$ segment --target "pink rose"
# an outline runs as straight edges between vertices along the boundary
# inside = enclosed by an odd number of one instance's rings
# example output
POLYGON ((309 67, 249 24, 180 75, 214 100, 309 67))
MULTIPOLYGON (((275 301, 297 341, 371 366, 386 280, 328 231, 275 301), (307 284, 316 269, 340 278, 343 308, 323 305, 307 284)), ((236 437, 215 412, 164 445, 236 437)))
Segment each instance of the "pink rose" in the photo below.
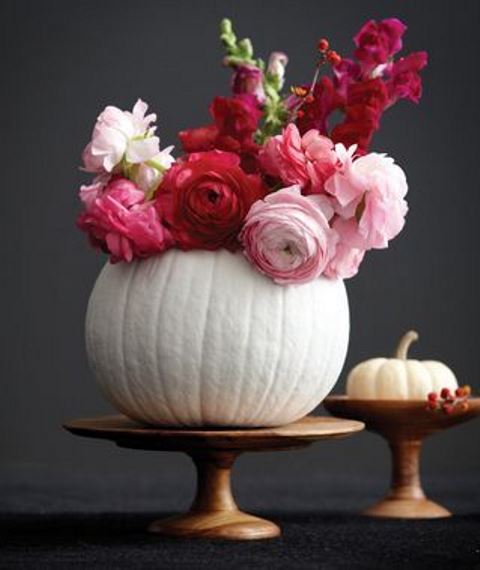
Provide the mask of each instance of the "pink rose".
POLYGON ((372 153, 353 159, 341 145, 337 145, 337 150, 342 156, 342 167, 325 183, 325 189, 336 201, 335 211, 342 218, 337 223, 336 228, 342 236, 342 240, 352 247, 364 250, 384 248, 388 246, 388 241, 394 238, 403 228, 408 207, 404 198, 408 190, 405 173, 391 158, 381 154, 372 153))
POLYGON ((80 197, 85 206, 85 211, 80 214, 77 220, 77 224, 81 230, 87 233, 92 244, 110 254, 113 263, 123 260, 128 262, 135 258, 142 258, 163 251, 173 243, 170 234, 161 224, 153 202, 145 202, 145 193, 129 180, 119 177, 113 177, 104 187, 102 183, 96 183, 89 187, 83 186, 80 191, 80 197))
POLYGON ((240 238, 244 246, 244 253, 251 263, 260 271, 270 277, 279 284, 293 283, 298 284, 307 282, 317 278, 323 273, 333 254, 336 243, 336 234, 330 227, 323 208, 323 196, 302 196, 298 185, 269 194, 265 199, 255 202, 246 216, 245 223, 240 238))
POLYGON ((298 184, 302 189, 304 194, 322 193, 325 181, 335 172, 336 157, 333 144, 331 140, 321 135, 318 130, 312 129, 301 136, 295 124, 291 123, 284 129, 282 134, 273 137, 268 140, 260 157, 261 165, 268 174, 280 179, 286 185, 298 184))

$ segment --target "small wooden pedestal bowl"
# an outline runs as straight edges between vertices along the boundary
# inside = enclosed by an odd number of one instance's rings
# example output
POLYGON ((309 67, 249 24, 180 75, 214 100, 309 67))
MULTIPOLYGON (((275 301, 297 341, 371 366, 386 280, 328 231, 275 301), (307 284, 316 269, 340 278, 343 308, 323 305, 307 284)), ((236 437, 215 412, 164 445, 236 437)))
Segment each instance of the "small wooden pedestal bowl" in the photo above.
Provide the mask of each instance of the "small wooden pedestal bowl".
POLYGON ((345 437, 363 429, 363 422, 327 417, 308 416, 291 424, 275 428, 235 429, 174 429, 142 426, 123 416, 108 416, 98 418, 73 420, 63 426, 75 435, 112 440, 120 447, 139 449, 184 452, 190 456, 197 468, 197 493, 189 512, 163 520, 154 521, 148 529, 152 532, 168 536, 185 537, 199 537, 238 540, 262 539, 276 537, 281 533, 280 528, 272 522, 246 513, 238 509, 231 490, 231 469, 235 460, 244 451, 278 451, 305 447, 318 440, 345 437))
POLYGON ((480 398, 472 398, 468 400, 469 407, 466 411, 457 406, 449 416, 440 410, 426 410, 426 401, 390 400, 367 400, 351 399, 346 396, 330 396, 324 402, 325 407, 333 416, 359 420, 364 422, 367 430, 377 433, 385 438, 390 446, 392 458, 392 480, 390 493, 382 500, 366 510, 364 514, 377 517, 408 518, 438 518, 451 516, 450 512, 440 505, 426 498, 421 483, 419 466, 422 441, 427 436, 441 430, 467 421, 480 414, 480 398))

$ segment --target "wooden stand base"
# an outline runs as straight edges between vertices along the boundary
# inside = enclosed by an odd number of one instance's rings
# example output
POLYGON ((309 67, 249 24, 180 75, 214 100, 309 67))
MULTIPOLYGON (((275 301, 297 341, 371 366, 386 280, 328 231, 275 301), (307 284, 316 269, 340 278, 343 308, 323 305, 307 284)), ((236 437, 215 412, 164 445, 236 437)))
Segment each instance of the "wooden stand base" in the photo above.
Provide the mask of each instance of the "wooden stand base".
POLYGON ((151 532, 169 536, 217 538, 240 540, 245 540, 271 538, 280 535, 280 528, 272 522, 250 515, 239 510, 232 495, 231 486, 231 468, 239 453, 231 451, 205 451, 190 454, 197 471, 197 490, 195 499, 188 513, 166 519, 153 522, 147 529, 151 532))
POLYGON ((364 515, 376 517, 401 518, 410 518, 414 519, 419 518, 442 518, 451 516, 450 512, 439 504, 427 499, 396 499, 387 497, 364 511, 364 515))
POLYGON ((452 414, 448 415, 440 411, 427 410, 425 401, 356 400, 343 396, 330 396, 325 400, 324 405, 328 411, 337 416, 361 420, 365 422, 366 428, 384 437, 389 444, 392 460, 392 472, 391 491, 387 497, 366 510, 364 514, 369 516, 399 518, 439 518, 452 516, 450 512, 440 505, 426 498, 421 484, 420 473, 420 458, 422 442, 426 436, 469 420, 480 414, 480 398, 469 399, 469 406, 466 411, 456 407, 452 414))
POLYGON ((197 469, 197 492, 189 512, 151 523, 148 530, 161 535, 190 538, 206 538, 236 540, 252 540, 272 538, 280 535, 281 529, 274 523, 243 512, 238 509, 231 490, 231 469, 238 455, 245 451, 274 451, 304 447, 320 439, 345 437, 363 429, 363 424, 357 421, 309 416, 289 425, 276 428, 241 429, 231 430, 195 430, 158 428, 141 426, 123 416, 112 416, 103 418, 74 420, 63 426, 76 435, 114 440, 120 447, 168 451, 183 451, 191 457, 197 469))

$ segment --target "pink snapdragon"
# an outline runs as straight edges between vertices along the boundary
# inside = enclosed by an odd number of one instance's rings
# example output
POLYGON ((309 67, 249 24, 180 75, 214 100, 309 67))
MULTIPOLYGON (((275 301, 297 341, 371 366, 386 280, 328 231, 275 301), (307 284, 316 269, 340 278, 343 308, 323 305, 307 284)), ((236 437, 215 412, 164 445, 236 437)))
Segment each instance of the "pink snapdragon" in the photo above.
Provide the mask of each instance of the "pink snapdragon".
POLYGON ((333 142, 320 134, 318 130, 312 129, 301 136, 296 125, 291 122, 281 134, 270 138, 265 145, 260 157, 261 165, 267 173, 274 177, 279 178, 283 184, 289 185, 296 184, 302 188, 304 194, 314 194, 322 192, 325 181, 335 172, 336 157, 333 142))
POLYGON ((279 284, 304 283, 317 278, 323 273, 334 253, 337 239, 335 232, 330 228, 321 196, 302 196, 300 186, 293 186, 268 195, 265 199, 255 202, 246 216, 245 223, 240 238, 244 246, 245 255, 256 268, 279 284))
POLYGON ((249 64, 242 64, 234 67, 234 74, 232 80, 232 93, 235 95, 242 95, 246 94, 254 96, 259 104, 264 104, 266 100, 266 97, 263 85, 263 71, 256 66, 249 64))
POLYGON ((92 173, 112 172, 119 163, 124 159, 131 164, 138 164, 149 160, 159 153, 159 138, 153 134, 157 128, 150 125, 157 119, 155 114, 145 115, 149 106, 139 98, 131 112, 122 110, 113 106, 107 106, 97 119, 92 135, 91 140, 85 148, 82 155, 85 170, 92 173))
POLYGON ((125 261, 130 262, 134 257, 143 258, 163 251, 173 244, 170 234, 161 224, 153 202, 145 202, 145 193, 129 180, 119 177, 113 177, 105 186, 101 181, 89 186, 83 186, 80 191, 80 197, 85 207, 85 211, 80 214, 77 220, 78 227, 88 235, 92 244, 109 253, 112 262, 125 261))

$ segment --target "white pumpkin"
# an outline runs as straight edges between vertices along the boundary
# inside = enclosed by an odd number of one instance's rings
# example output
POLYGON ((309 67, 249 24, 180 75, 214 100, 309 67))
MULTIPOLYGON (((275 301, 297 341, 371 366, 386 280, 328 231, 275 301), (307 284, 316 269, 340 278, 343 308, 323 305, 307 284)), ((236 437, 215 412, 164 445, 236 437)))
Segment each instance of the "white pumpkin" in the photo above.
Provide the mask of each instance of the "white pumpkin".
POLYGON ((347 378, 347 395, 353 399, 408 400, 424 400, 430 392, 440 392, 442 388, 447 388, 453 391, 459 386, 454 373, 442 362, 430 360, 422 361, 407 359, 408 350, 412 342, 418 340, 418 334, 414 331, 408 331, 400 341, 394 358, 374 358, 359 364, 352 369, 347 378))
POLYGON ((342 281, 323 278, 301 285, 280 286, 254 269, 241 253, 171 250, 161 255, 131 263, 107 264, 99 275, 89 302, 86 323, 87 352, 92 369, 114 407, 134 419, 155 425, 186 426, 263 426, 282 425, 302 417, 318 405, 330 391, 337 380, 344 362, 349 338, 349 315, 346 291, 342 281))

